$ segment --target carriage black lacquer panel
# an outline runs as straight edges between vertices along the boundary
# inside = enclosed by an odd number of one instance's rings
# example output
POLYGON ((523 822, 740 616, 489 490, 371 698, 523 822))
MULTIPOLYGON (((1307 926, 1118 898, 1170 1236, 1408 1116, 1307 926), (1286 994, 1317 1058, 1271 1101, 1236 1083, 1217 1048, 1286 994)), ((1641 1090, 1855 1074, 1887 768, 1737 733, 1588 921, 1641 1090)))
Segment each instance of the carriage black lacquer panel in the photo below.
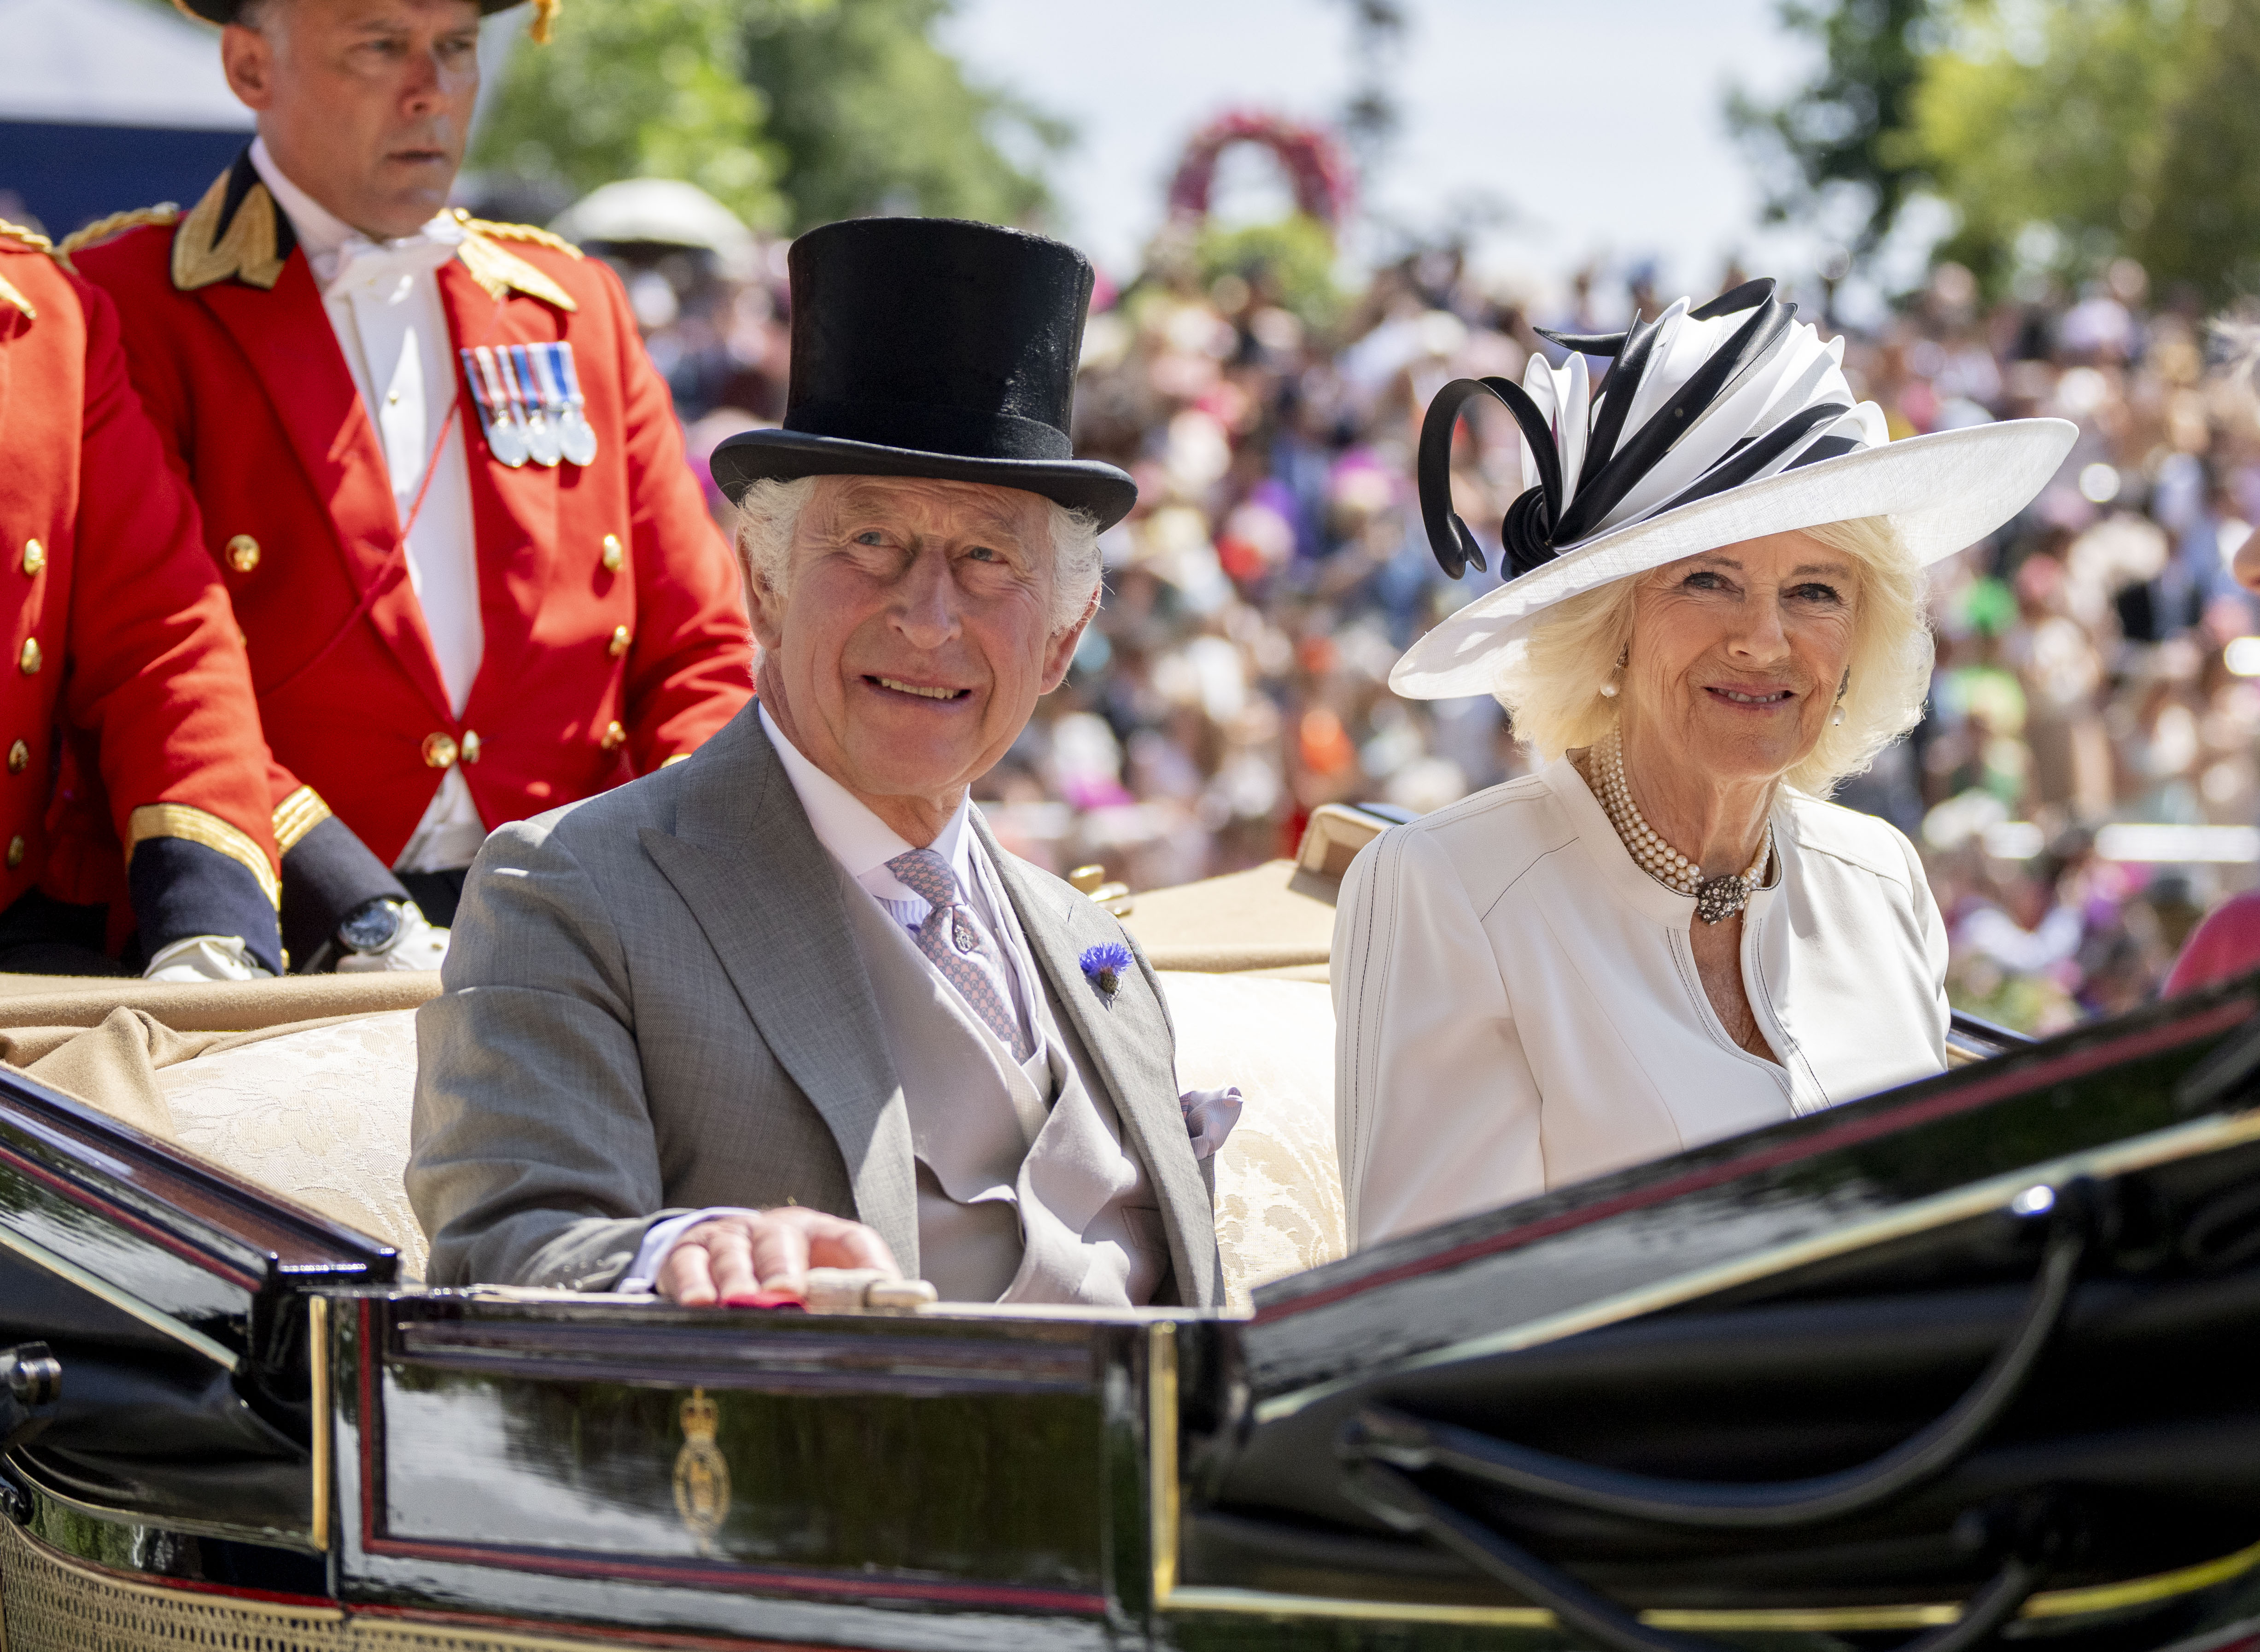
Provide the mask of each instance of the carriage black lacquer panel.
POLYGON ((1176 1577, 1181 1606, 1301 1598, 1337 1611, 1513 1612, 1528 1598, 1455 1552, 1392 1527, 1365 1491, 1391 1484, 1626 1606, 1671 1613, 1950 1612, 2017 1566, 2049 1581, 2029 1602, 2040 1613, 2150 1610, 2157 1618, 2126 1646, 2163 1646, 2260 1563, 2260 1409, 2248 1377, 2260 1357, 2260 1023, 2251 981, 2171 1003, 1963 1071, 1445 1227, 1260 1290, 1228 1383, 1242 1398, 1208 1426, 1188 1418, 1176 1577), (2046 1324, 2039 1352, 1982 1427, 1899 1491, 1829 1513, 1739 1525, 1708 1512, 1763 1491, 1791 1506, 1927 1435, 1978 1391, 2024 1324, 2046 1324), (2062 1294, 2047 1296, 2043 1258, 2062 1255, 2062 1294), (1644 1505, 1609 1502, 1635 1484, 1644 1505), (1457 1455, 1420 1455, 1440 1437, 1457 1455))
POLYGON ((32 1338, 46 1342, 61 1366, 61 1403, 51 1420, 11 1455, 6 1502, 22 1510, 35 1495, 50 1522, 68 1505, 95 1511, 86 1534, 103 1530, 100 1515, 171 1525, 220 1542, 282 1545, 299 1555, 322 1547, 310 1466, 315 1427, 308 1370, 306 1285, 390 1280, 397 1263, 391 1249, 218 1169, 18 1073, 0 1071, 0 1347, 32 1338))
POLYGON ((1849 1652, 1946 1622, 2011 1566, 2038 1565, 2015 1629, 2068 1652, 2226 1652, 2260 1592, 2260 979, 2167 1004, 1935 1080, 1445 1227, 1260 1290, 1254 1320, 1163 1311, 819 1315, 703 1311, 558 1293, 392 1287, 390 1255, 26 1083, 0 1076, 0 1324, 54 1343, 64 1368, 65 1411, 0 1462, 0 1566, 79 1574, 311 1614, 356 1637, 447 1633, 493 1648, 553 1635, 670 1648, 820 1646, 908 1652, 1253 1648, 1563 1651, 1578 1644, 1510 1581, 1361 1499, 1378 1462, 1415 1494, 1658 1627, 1779 1652, 1849 1652), (1863 1472, 1962 1405, 2042 1303, 2048 1331, 2007 1398, 1935 1471, 1844 1516, 1733 1531, 1599 1512, 1468 1470, 1485 1442, 1568 1483, 1612 1474, 1690 1495, 1863 1472), (1457 1459, 1382 1458, 1369 1448, 1401 1428, 1457 1433, 1457 1459))
POLYGON ((1998 1205, 1984 1184, 2044 1172, 2083 1154, 2188 1125, 2199 1114, 2248 1105, 2256 1084, 2249 1082, 2194 1110, 2178 1098, 2178 1086, 2212 1051, 2247 1033, 2256 1016, 2255 985, 2248 981, 2056 1038, 2019 1053, 1405 1238, 1257 1290, 1247 1347, 1248 1379, 1263 1414, 1278 1414, 1314 1388, 1429 1355, 1455 1357, 1552 1340, 1585 1325, 1606 1323, 1614 1301, 1647 1312, 1666 1305, 1677 1281, 1703 1295, 1730 1287, 1738 1270, 1777 1273, 1776 1253, 1866 1248, 1886 1236, 1876 1225, 1923 1226, 1923 1202, 1958 1195, 1975 1210, 1998 1205))
POLYGON ((659 1305, 435 1293, 365 1302, 347 1356, 357 1399, 345 1584, 353 1598, 427 1607, 447 1605, 467 1569, 506 1570, 545 1609, 690 1631, 731 1626, 783 1637, 837 1620, 840 1607, 1031 1620, 1101 1618, 1109 1582, 1103 1364, 1131 1344, 1134 1327, 1096 1323, 695 1312, 659 1305))
POLYGON ((180 1324, 239 1332, 261 1292, 318 1283, 385 1282, 394 1277, 397 1258, 390 1248, 214 1167, 14 1071, 0 1070, 0 1257, 13 1268, 57 1273, 55 1263, 79 1269, 180 1324))

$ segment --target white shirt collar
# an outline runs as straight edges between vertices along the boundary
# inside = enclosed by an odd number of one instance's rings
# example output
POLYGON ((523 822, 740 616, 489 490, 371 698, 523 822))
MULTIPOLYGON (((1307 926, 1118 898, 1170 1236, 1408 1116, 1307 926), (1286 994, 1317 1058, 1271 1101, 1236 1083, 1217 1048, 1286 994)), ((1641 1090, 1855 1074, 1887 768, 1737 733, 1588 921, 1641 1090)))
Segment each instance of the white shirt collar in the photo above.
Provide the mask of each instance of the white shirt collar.
POLYGON ((326 289, 354 255, 367 250, 407 250, 434 241, 453 249, 465 239, 460 224, 445 212, 434 216, 413 236, 381 243, 374 241, 332 213, 282 173, 265 145, 263 137, 255 137, 248 151, 252 165, 288 218, 318 283, 326 289))
MULTIPOLYGON (((819 842, 866 890, 881 899, 919 899, 887 870, 887 862, 914 847, 837 781, 816 766, 781 730, 765 706, 759 706, 759 717, 819 842)), ((947 862, 958 879, 960 890, 969 894, 974 887, 971 862, 972 833, 967 826, 972 805, 969 791, 929 847, 947 862)))

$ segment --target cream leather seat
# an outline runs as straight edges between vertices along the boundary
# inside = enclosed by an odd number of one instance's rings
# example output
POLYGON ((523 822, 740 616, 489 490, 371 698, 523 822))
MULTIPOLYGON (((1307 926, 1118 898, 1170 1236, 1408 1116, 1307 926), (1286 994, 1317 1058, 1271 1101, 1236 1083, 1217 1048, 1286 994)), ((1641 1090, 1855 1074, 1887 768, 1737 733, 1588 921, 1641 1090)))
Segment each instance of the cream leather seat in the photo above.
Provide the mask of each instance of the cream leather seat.
MULTIPOLYGON (((397 1010, 310 1026, 159 1067, 156 1074, 177 1145, 395 1246, 408 1273, 422 1274, 426 1243, 401 1186, 408 1154, 416 1050, 413 1012, 397 1010)), ((1333 1020, 1328 990, 1321 983, 1227 975, 1166 974, 1163 978, 1178 1036, 1179 1082, 1187 1089, 1239 1084, 1246 1102, 1240 1124, 1218 1156, 1217 1217, 1230 1304, 1244 1307, 1253 1284, 1319 1264, 1343 1253, 1343 1216, 1333 1138, 1333 1020)))

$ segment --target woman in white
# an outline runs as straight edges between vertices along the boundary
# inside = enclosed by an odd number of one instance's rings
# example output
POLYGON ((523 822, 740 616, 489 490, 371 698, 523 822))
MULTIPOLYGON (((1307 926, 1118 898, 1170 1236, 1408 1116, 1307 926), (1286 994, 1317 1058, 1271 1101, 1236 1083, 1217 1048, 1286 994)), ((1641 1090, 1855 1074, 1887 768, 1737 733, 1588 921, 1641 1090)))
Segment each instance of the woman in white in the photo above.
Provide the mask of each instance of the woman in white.
POLYGON ((1458 411, 1472 395, 1496 395, 1522 427, 1526 489, 1501 526, 1507 583, 1447 619, 1399 661, 1391 686, 1411 698, 1496 693, 1543 768, 1384 834, 1360 855, 1342 885, 1332 955, 1337 1016, 1337 1132, 1353 1246, 1375 1242, 1942 1070, 1947 1017, 1944 931, 1914 849, 1889 825, 1823 800, 1918 719, 1931 668, 1921 569, 1993 531, 2040 490, 2070 447, 2071 425, 2030 419, 1888 442, 1880 410, 1854 398, 1830 345, 1760 281, 1613 338, 1574 338, 1564 369, 1534 356, 1524 383, 1456 381, 1430 406, 1420 448, 1421 504, 1436 554, 1454 576, 1482 554, 1450 505, 1449 466, 1458 411), (1589 395, 1585 356, 1615 356, 1601 396, 1589 395))

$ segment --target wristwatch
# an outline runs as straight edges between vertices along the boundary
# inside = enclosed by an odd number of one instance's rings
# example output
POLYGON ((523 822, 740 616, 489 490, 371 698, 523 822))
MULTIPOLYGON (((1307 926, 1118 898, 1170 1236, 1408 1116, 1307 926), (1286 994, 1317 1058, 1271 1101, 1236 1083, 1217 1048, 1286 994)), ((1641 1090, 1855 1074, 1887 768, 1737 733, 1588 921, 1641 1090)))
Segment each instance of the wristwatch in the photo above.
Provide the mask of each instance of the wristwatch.
POLYGON ((384 953, 397 941, 406 923, 405 907, 403 902, 390 898, 377 898, 361 905, 341 921, 336 932, 337 941, 346 951, 362 955, 384 953))

